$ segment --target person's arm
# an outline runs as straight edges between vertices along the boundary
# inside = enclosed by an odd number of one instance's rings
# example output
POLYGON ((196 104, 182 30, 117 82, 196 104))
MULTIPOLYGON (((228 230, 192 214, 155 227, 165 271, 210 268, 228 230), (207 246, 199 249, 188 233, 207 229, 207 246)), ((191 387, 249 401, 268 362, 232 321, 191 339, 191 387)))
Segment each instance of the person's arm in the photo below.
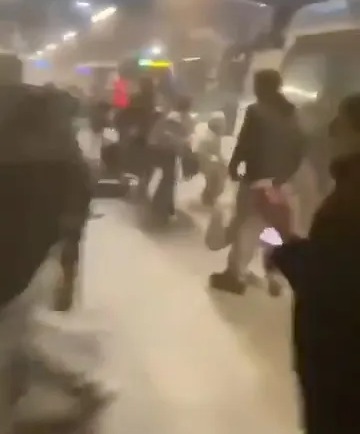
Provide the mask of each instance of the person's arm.
POLYGON ((302 284, 304 280, 305 270, 309 262, 309 255, 311 247, 311 242, 306 238, 293 238, 279 247, 274 248, 265 258, 265 268, 269 271, 275 269, 280 271, 286 278, 289 282, 292 288, 296 291, 301 290, 302 284))
POLYGON ((63 141, 68 148, 68 154, 66 160, 66 189, 64 206, 60 226, 61 233, 64 238, 71 238, 81 230, 85 223, 88 216, 89 207, 91 199, 93 185, 90 170, 84 158, 74 134, 70 131, 65 131, 63 137, 63 141))
POLYGON ((305 136, 302 129, 295 109, 293 114, 288 120, 289 124, 289 130, 291 133, 291 140, 289 140, 288 146, 292 146, 289 154, 289 158, 281 176, 274 178, 274 184, 281 185, 287 182, 294 177, 296 173, 299 169, 304 158, 306 145, 306 141, 305 136))
POLYGON ((234 150, 229 166, 229 171, 230 177, 234 180, 238 180, 238 166, 246 157, 245 155, 247 147, 248 147, 254 124, 254 114, 251 105, 246 111, 243 124, 240 132, 238 137, 237 144, 234 150))

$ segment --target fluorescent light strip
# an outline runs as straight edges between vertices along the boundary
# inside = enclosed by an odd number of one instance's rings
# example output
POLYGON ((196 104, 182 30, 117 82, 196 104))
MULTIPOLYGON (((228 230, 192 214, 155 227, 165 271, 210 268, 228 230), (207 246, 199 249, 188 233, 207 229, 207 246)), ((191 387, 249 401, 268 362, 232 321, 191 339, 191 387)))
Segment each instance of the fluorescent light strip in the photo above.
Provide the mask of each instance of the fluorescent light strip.
POLYGON ((76 37, 78 33, 74 31, 70 31, 66 33, 63 36, 63 41, 65 41, 65 42, 73 39, 76 38, 76 37))
POLYGON ((90 8, 91 6, 92 5, 88 2, 82 1, 77 1, 76 4, 77 7, 82 8, 90 8))
POLYGON ((192 62, 201 60, 201 57, 189 57, 187 58, 186 58, 181 59, 185 62, 192 62))
MULTIPOLYGON (((94 23, 105 20, 116 13, 117 9, 115 6, 112 6, 107 8, 92 16, 91 21, 94 23)), ((55 51, 58 47, 58 45, 54 43, 49 43, 51 44, 46 45, 44 49, 45 50, 40 50, 36 51, 35 56, 40 57, 44 55, 44 51, 55 51)), ((62 38, 64 42, 70 41, 71 40, 77 37, 78 33, 79 32, 72 31, 68 31, 70 32, 65 33, 62 38)), ((86 2, 80 2, 78 3, 83 3, 84 7, 86 2)))
POLYGON ((49 51, 53 51, 57 49, 58 45, 53 43, 52 43, 50 44, 49 44, 45 46, 45 50, 49 51))
POLYGON ((91 21, 94 23, 98 23, 96 22, 102 21, 108 18, 117 12, 117 8, 114 6, 107 8, 92 16, 91 21))
POLYGON ((296 87, 290 86, 283 86, 283 92, 286 93, 291 94, 311 100, 316 100, 318 96, 318 92, 310 92, 296 87))

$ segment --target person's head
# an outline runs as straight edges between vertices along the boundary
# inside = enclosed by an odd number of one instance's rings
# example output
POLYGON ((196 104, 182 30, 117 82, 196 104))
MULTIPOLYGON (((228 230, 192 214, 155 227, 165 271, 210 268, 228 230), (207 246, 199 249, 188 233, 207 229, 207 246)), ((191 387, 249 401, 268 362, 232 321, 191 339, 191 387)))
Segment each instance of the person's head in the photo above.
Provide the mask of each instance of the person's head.
POLYGON ((334 140, 334 157, 351 153, 360 153, 360 93, 356 93, 343 99, 338 108, 337 114, 334 120, 331 122, 329 130, 330 135, 334 140))
POLYGON ((225 134, 226 126, 226 122, 224 114, 221 112, 214 112, 211 116, 211 117, 208 123, 208 127, 210 131, 211 131, 215 134, 221 136, 225 134))
POLYGON ((282 79, 280 74, 278 71, 271 69, 264 69, 256 72, 254 76, 254 91, 256 96, 258 100, 267 100, 272 98, 277 95, 281 92, 282 84, 282 79))
POLYGON ((177 112, 182 113, 189 113, 192 107, 192 99, 188 96, 187 96, 181 95, 183 96, 179 96, 175 102, 175 103, 174 107, 177 112))

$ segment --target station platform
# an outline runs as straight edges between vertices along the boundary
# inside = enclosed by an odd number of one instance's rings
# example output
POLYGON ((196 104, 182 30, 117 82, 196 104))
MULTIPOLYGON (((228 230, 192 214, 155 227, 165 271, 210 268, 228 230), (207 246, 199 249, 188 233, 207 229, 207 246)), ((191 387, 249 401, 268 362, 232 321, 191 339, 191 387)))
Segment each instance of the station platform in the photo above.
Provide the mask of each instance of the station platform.
MULTIPOLYGON (((141 206, 122 200, 96 200, 93 204, 94 215, 101 216, 90 221, 85 235, 79 282, 79 297, 75 312, 99 318, 109 331, 104 348, 103 369, 108 380, 119 386, 117 398, 100 416, 93 431, 85 428, 75 434, 208 434, 299 434, 296 379, 292 369, 291 344, 291 296, 288 290, 279 298, 271 298, 262 286, 251 287, 243 297, 209 290, 207 283, 209 274, 222 270, 226 260, 226 251, 214 253, 207 250, 204 244, 204 234, 209 216, 209 212, 198 204, 203 181, 198 177, 179 187, 178 198, 179 215, 176 222, 161 230, 148 224, 146 214, 141 206)), ((229 185, 223 199, 224 206, 231 206, 234 190, 229 185)), ((255 261, 254 270, 260 273, 259 266, 255 261)))
POLYGON ((223 265, 225 260, 224 253, 211 253, 204 248, 202 227, 191 218, 162 232, 144 228, 141 212, 132 205, 120 202, 104 201, 96 203, 96 210, 104 214, 102 218, 90 222, 85 245, 82 281, 83 294, 82 309, 101 312, 112 332, 107 357, 108 375, 121 386, 118 401, 110 407, 101 424, 101 434, 237 434, 242 431, 257 434, 298 434, 297 426, 295 378, 292 371, 290 348, 290 294, 286 293, 279 299, 270 298, 264 289, 254 287, 243 297, 213 292, 207 288, 207 276, 223 265))

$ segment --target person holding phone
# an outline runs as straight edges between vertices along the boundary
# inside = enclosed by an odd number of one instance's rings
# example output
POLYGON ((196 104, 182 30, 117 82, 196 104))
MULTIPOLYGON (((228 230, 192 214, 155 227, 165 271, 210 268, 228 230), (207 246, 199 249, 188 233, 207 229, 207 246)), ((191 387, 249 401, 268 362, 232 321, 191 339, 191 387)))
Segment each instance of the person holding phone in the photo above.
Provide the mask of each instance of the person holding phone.
POLYGON ((334 189, 325 199, 315 214, 308 238, 291 237, 280 247, 276 248, 268 258, 267 267, 279 269, 289 281, 294 294, 293 333, 294 359, 302 396, 304 425, 306 434, 354 434, 360 432, 359 408, 360 404, 360 283, 358 252, 360 240, 360 185, 360 94, 355 94, 344 99, 339 107, 337 116, 331 125, 330 131, 333 141, 331 173, 335 183, 334 189))

